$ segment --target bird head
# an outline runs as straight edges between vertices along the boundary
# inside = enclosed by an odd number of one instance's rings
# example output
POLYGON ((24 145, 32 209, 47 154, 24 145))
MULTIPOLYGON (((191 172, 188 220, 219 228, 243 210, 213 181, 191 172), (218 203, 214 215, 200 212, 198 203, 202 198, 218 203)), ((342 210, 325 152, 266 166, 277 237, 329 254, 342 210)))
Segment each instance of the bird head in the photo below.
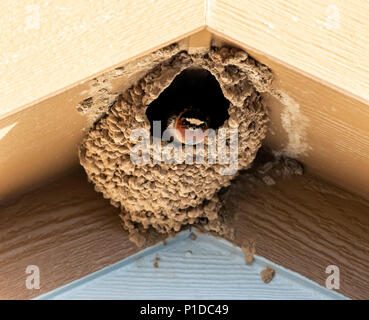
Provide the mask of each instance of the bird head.
POLYGON ((203 141, 207 133, 209 126, 209 119, 200 109, 196 108, 189 107, 182 111, 176 118, 175 123, 175 127, 178 140, 183 143, 193 145, 197 144, 203 141))

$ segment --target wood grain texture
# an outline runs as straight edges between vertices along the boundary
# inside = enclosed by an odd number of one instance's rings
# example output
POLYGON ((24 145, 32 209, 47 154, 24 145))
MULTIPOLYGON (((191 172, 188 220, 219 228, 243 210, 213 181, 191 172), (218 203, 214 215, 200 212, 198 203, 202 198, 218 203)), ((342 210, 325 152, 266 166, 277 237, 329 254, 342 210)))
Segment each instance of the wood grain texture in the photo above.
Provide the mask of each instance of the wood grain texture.
POLYGON ((21 109, 57 93, 125 61, 144 54, 184 37, 204 27, 204 0, 154 0, 121 1, 117 0, 92 1, 84 0, 80 1, 66 0, 62 2, 37 0, 30 3, 28 0, 16 1, 7 0, 0 3, 0 22, 2 33, 0 40, 0 86, 1 90, 0 101, 0 117, 21 109))
MULTIPOLYGON (((248 178, 242 176, 233 184, 231 196, 226 204, 227 210, 231 213, 236 213, 236 242, 241 244, 243 240, 256 239, 257 254, 298 273, 324 286, 326 277, 325 268, 332 264, 339 266, 341 273, 341 293, 352 298, 368 298, 369 273, 369 204, 361 199, 307 174, 306 176, 277 180, 275 185, 269 187, 260 182, 252 184, 248 178)), ((76 171, 54 182, 0 207, 0 299, 28 299, 56 288, 120 260, 136 252, 137 248, 128 239, 127 233, 122 230, 118 216, 118 210, 114 208, 95 191, 87 181, 84 173, 76 171), (41 274, 41 289, 32 291, 25 288, 26 275, 25 270, 28 265, 39 265, 41 274)))
POLYGON ((368 19, 369 13, 369 2, 365 0, 352 1, 348 0, 334 0, 329 2, 317 0, 268 0, 264 1, 254 0, 211 0, 208 2, 207 25, 211 31, 230 40, 238 41, 248 47, 266 55, 295 69, 302 73, 332 86, 366 103, 369 102, 369 29, 368 19))
POLYGON ((121 228, 117 210, 93 190, 82 171, 78 170, 65 177, 42 188, 27 194, 9 204, 0 206, 0 299, 29 299, 56 288, 120 260, 137 251, 137 247, 129 241, 127 233, 121 228), (25 285, 27 265, 37 265, 40 269, 40 290, 28 290, 25 285))
POLYGON ((236 242, 241 245, 245 240, 254 240, 256 244, 256 253, 276 263, 284 266, 324 286, 328 276, 325 272, 327 266, 332 265, 338 266, 340 270, 340 293, 355 299, 369 299, 369 203, 334 186, 308 175, 277 179, 275 185, 268 186, 260 180, 252 182, 245 176, 241 176, 232 184, 230 194, 226 204, 227 212, 235 214, 236 221, 236 242))

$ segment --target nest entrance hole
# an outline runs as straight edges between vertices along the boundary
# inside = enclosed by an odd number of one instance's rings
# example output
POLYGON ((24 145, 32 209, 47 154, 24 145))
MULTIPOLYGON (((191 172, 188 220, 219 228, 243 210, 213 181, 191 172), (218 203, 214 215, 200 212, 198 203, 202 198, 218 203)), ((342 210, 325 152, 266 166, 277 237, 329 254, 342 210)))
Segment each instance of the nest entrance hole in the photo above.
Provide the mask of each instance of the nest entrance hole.
MULTIPOLYGON (((208 127, 215 130, 219 128, 229 117, 228 110, 230 103, 224 96, 220 86, 215 77, 206 69, 195 67, 191 67, 184 70, 176 76, 170 85, 160 94, 158 98, 151 102, 146 111, 146 114, 150 122, 151 128, 151 135, 153 135, 153 121, 161 121, 161 135, 167 127, 170 119, 184 112, 192 114, 201 114, 207 121, 208 127)), ((203 120, 201 116, 197 116, 201 120, 203 120)))

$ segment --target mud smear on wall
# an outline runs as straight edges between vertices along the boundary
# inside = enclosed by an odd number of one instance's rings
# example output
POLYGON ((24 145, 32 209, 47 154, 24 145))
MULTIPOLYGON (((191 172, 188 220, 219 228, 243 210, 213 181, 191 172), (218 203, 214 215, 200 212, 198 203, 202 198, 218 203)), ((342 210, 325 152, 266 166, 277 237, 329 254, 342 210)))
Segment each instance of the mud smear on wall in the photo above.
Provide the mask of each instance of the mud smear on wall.
POLYGON ((283 111, 281 113, 281 123, 283 128, 287 134, 287 144, 282 149, 275 152, 278 155, 284 155, 295 158, 302 155, 306 155, 307 152, 310 148, 306 141, 307 129, 309 122, 308 118, 300 112, 300 105, 292 98, 284 92, 282 90, 278 90, 272 87, 269 91, 269 94, 281 102, 284 107, 283 111))
MULTIPOLYGON (((218 156, 214 164, 210 164, 206 150, 214 143, 205 136, 203 149, 193 148, 194 157, 204 157, 204 163, 176 164, 154 163, 154 145, 150 144, 150 164, 134 164, 130 159, 131 150, 137 145, 137 141, 131 141, 131 131, 138 128, 150 131, 151 125, 146 113, 148 106, 159 97, 164 90, 169 87, 178 74, 190 68, 199 68, 209 71, 218 82, 225 98, 229 101, 228 117, 218 129, 238 129, 238 170, 244 170, 250 167, 259 149, 266 134, 268 121, 267 110, 259 93, 269 91, 272 79, 270 70, 250 57, 242 50, 223 45, 217 45, 190 53, 175 43, 125 67, 119 68, 97 80, 97 95, 88 98, 78 106, 79 110, 88 115, 93 124, 80 148, 80 161, 86 172, 90 181, 94 183, 96 191, 101 192, 105 198, 110 199, 111 204, 120 208, 123 227, 130 232, 132 240, 139 245, 145 245, 145 232, 154 230, 159 233, 172 234, 190 226, 198 226, 201 230, 232 238, 232 224, 225 221, 230 218, 224 212, 220 195, 236 176, 238 172, 227 175, 221 173, 230 166, 220 162, 218 156), (142 72, 149 70, 120 95, 112 95, 108 92, 109 83, 108 79, 120 74, 127 74, 138 69, 142 72)), ((168 142, 160 141, 164 157, 171 157, 168 142)), ((225 157, 230 158, 230 151, 227 147, 225 157)), ((230 146, 230 137, 226 136, 226 144, 230 146)), ((183 145, 181 153, 186 152, 183 145)))

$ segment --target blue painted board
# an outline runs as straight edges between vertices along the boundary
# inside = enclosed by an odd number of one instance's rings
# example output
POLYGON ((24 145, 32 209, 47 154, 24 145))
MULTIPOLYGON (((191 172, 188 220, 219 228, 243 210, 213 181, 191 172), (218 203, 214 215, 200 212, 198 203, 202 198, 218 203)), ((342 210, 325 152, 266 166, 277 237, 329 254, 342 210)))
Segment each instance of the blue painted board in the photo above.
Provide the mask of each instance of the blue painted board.
POLYGON ((168 240, 166 245, 159 243, 115 264, 37 298, 38 299, 200 299, 347 299, 342 295, 323 287, 295 273, 273 263, 257 255, 252 265, 246 265, 241 249, 224 240, 209 235, 197 234, 197 240, 191 240, 190 231, 185 231, 168 240), (260 273, 267 265, 275 268, 276 274, 271 283, 265 284, 260 277, 260 273), (153 266, 157 262, 157 267, 153 266))

